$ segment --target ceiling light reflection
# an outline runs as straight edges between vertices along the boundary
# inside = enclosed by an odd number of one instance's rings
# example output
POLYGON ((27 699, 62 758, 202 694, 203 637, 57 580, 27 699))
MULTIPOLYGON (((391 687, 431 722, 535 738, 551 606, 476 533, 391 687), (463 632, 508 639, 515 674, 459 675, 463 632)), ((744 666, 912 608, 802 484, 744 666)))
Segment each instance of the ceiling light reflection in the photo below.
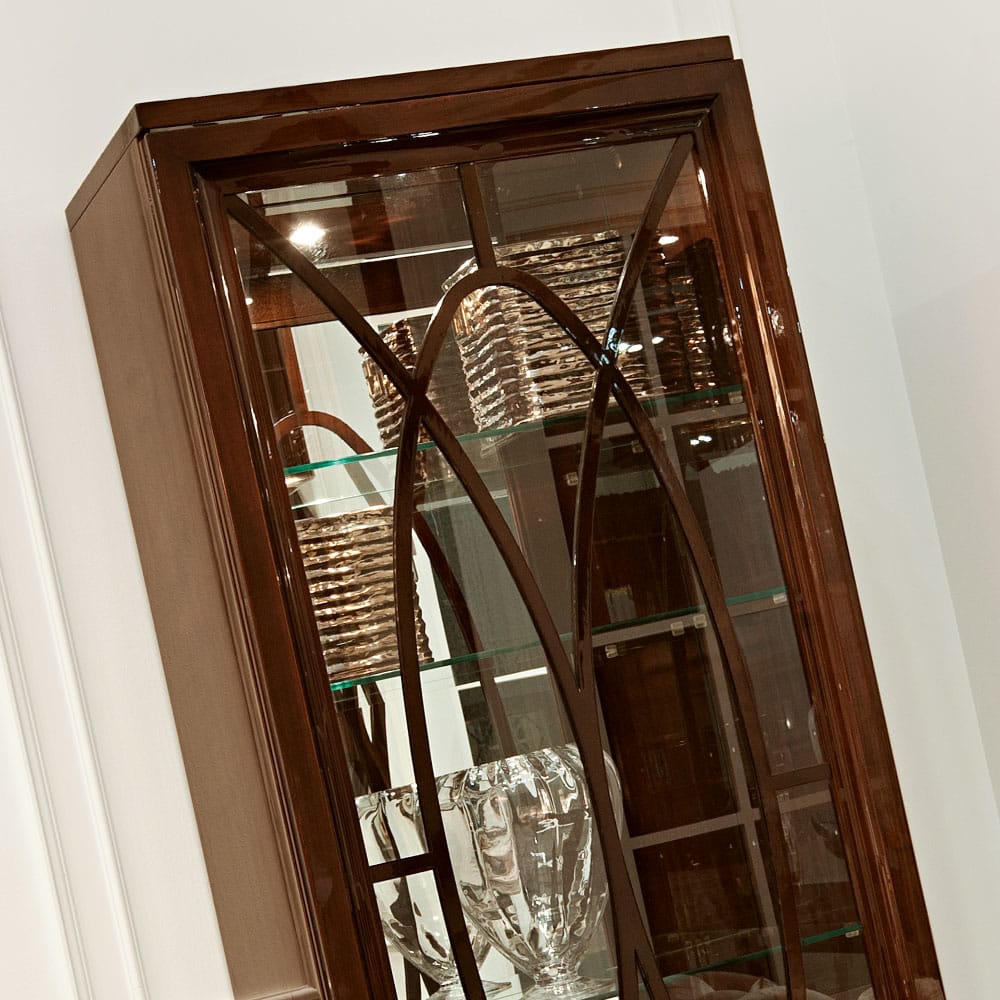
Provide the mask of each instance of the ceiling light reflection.
POLYGON ((289 236, 289 240, 294 244, 301 247, 314 247, 318 245, 325 234, 325 230, 313 223, 303 223, 296 228, 289 236))

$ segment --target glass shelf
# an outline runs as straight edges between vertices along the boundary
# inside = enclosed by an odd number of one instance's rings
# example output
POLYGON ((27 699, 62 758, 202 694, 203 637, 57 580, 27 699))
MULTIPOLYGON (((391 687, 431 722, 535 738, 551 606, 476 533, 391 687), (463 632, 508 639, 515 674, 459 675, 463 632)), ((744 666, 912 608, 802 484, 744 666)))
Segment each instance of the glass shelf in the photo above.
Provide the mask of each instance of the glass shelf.
MULTIPOLYGON (((617 641, 666 633, 679 634, 688 628, 705 629, 709 623, 706 605, 695 605, 653 615, 597 626, 593 630, 594 646, 608 646, 617 641)), ((733 616, 737 617, 787 605, 787 588, 783 586, 761 591, 729 597, 726 602, 733 616)), ((511 654, 541 648, 538 640, 449 657, 420 664, 421 672, 502 658, 511 654)), ((331 679, 330 688, 334 693, 401 676, 398 668, 341 680, 331 679)), ((565 645, 572 641, 572 634, 559 635, 565 645)))
MULTIPOLYGON (((707 973, 724 971, 745 963, 780 954, 783 949, 781 945, 761 949, 664 977, 663 981, 666 985, 677 984, 686 979, 707 973)), ((852 923, 830 930, 801 938, 801 943, 804 948, 839 939, 849 939, 859 936, 862 932, 862 924, 852 923)), ((594 992, 586 996, 583 1000, 617 1000, 619 995, 615 986, 602 988, 598 985, 594 992)), ((512 984, 509 989, 490 994, 491 1000, 516 1000, 523 995, 522 987, 512 984)), ((608 969, 605 979, 614 979, 615 969, 608 969)), ((646 991, 641 982, 639 988, 641 994, 645 995, 646 991)))
MULTIPOLYGON (((522 424, 496 428, 461 435, 457 438, 461 444, 479 441, 502 440, 513 436, 558 428, 582 422, 586 416, 585 409, 522 424)), ((691 413, 677 414, 675 408, 684 404, 709 400, 722 400, 730 404, 743 404, 743 385, 733 384, 694 392, 660 396, 640 401, 647 413, 659 407, 666 407, 669 412, 688 419, 691 413)), ((352 454, 331 459, 286 467, 283 471, 286 477, 301 475, 326 469, 395 458, 398 449, 392 448, 360 454, 352 454)), ((418 452, 437 451, 437 445, 433 442, 422 442, 417 445, 418 452)), ((609 420, 621 414, 621 410, 613 404, 609 409, 609 420)))
MULTIPOLYGON (((688 970, 688 971, 665 977, 664 982, 668 984, 687 977, 714 971, 719 971, 741 963, 780 954, 783 948, 778 945, 688 970)), ((801 938, 801 944, 806 947, 842 938, 851 938, 859 936, 863 926, 859 923, 852 923, 838 928, 801 938)))

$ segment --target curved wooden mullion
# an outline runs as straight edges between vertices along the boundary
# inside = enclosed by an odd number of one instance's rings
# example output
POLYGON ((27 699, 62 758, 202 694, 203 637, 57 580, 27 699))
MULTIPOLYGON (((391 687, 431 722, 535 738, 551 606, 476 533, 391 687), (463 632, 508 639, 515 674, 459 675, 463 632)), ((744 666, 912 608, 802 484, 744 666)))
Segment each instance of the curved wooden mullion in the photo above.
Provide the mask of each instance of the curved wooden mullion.
MULTIPOLYGON (((410 398, 404 418, 397 467, 396 502, 412 505, 412 487, 415 464, 407 480, 403 465, 404 445, 407 463, 414 463, 421 420, 455 473, 485 525, 508 569, 535 627, 567 713, 592 789, 594 785, 593 741, 585 740, 579 725, 578 696, 572 670, 557 629, 519 545, 472 462, 426 395, 433 367, 458 306, 467 294, 493 282, 488 279, 498 269, 487 267, 468 275, 452 286, 439 303, 425 333, 415 368, 415 396, 410 398)), ((444 844, 444 871, 434 868, 442 896, 457 891, 447 852, 429 749, 419 748, 424 760, 418 782, 429 848, 432 835, 444 844), (427 828, 425 794, 431 807, 431 829, 427 828), (422 779, 426 792, 420 791, 422 779)), ((418 673, 404 665, 404 697, 411 734, 420 723, 426 726, 418 673)), ((446 910, 446 922, 464 989, 482 988, 478 970, 470 954, 469 967, 464 969, 455 935, 446 910)), ((401 642, 411 642, 406 606, 398 603, 406 588, 397 575, 397 608, 400 614, 401 642)), ((395 522, 397 557, 402 564, 408 542, 398 511, 395 522)), ((607 803, 594 802, 595 815, 599 810, 614 819, 606 780, 597 785, 607 803)), ((604 761, 596 724, 591 729, 598 734, 599 766, 603 775, 604 761)), ((414 747, 414 765, 417 769, 416 751, 414 747)))
MULTIPOLYGON (((655 1000, 667 1000, 667 994, 657 970, 652 945, 645 930, 617 828, 607 780, 596 698, 579 690, 573 667, 537 582, 516 539, 468 455, 436 409, 421 395, 424 425, 471 500, 506 565, 535 628, 562 700, 590 787, 592 809, 605 863, 616 943, 619 947, 619 978, 622 1000, 639 1000, 636 976, 621 975, 622 962, 637 961, 647 969, 644 978, 652 982, 650 994, 655 1000)), ((417 390, 425 387, 448 326, 461 300, 473 290, 495 284, 531 285, 535 300, 548 298, 557 303, 558 321, 581 348, 593 356, 592 364, 612 371, 612 362, 576 315, 541 282, 516 269, 485 267, 459 280, 441 300, 427 329, 416 367, 417 390)), ((407 418, 418 409, 411 405, 407 418)))
POLYGON ((693 134, 686 133, 677 137, 658 175, 628 250, 613 302, 608 324, 606 346, 614 349, 632 303, 641 272, 654 238, 657 226, 685 163, 694 146, 693 134))
MULTIPOLYGON (((579 699, 595 733, 603 765, 603 741, 594 662, 592 622, 592 562, 597 481, 599 473, 600 455, 614 369, 612 365, 604 365, 598 371, 593 395, 587 416, 580 459, 572 541, 572 565, 573 655, 579 699)), ((617 844, 615 871, 617 879, 621 877, 617 862, 619 857, 630 889, 626 897, 633 905, 622 905, 616 898, 620 892, 612 894, 611 909, 619 994, 622 1000, 638 1000, 637 972, 647 961, 652 963, 654 987, 648 993, 657 999, 665 994, 631 878, 627 870, 624 848, 613 813, 610 817, 595 812, 598 833, 606 858, 609 845, 617 844)))
MULTIPOLYGON (((648 419, 625 380, 617 371, 612 390, 650 455, 687 539, 737 697, 762 797, 762 810, 772 846, 784 941, 786 969, 794 1000, 804 997, 803 977, 794 966, 801 966, 801 949, 792 891, 791 870, 756 710, 752 688, 710 553, 681 486, 648 419)), ((228 212, 285 263, 338 318, 387 375, 407 402, 404 426, 418 427, 421 418, 468 492, 473 481, 466 482, 458 471, 464 460, 469 466, 464 470, 482 485, 477 472, 433 406, 415 392, 417 379, 399 361, 359 312, 302 253, 241 199, 230 195, 225 199, 228 212)), ((603 755, 596 762, 576 726, 574 709, 579 713, 578 692, 570 663, 521 551, 484 486, 485 508, 476 504, 492 535, 495 528, 505 540, 503 545, 493 536, 519 588, 530 583, 531 596, 521 591, 559 687, 593 792, 595 816, 601 810, 613 815, 606 780, 594 781, 604 768, 603 755), (486 516, 491 507, 500 523, 486 516), (521 562, 516 572, 508 557, 521 562)), ((505 284, 529 295, 560 325, 596 370, 615 361, 565 303, 532 274, 512 267, 484 267, 456 283, 440 301, 423 344, 425 348, 433 327, 438 349, 460 299, 476 288, 505 284)), ((413 605, 412 593, 399 596, 397 575, 397 611, 402 633, 413 633, 413 650, 400 649, 401 659, 409 652, 416 661, 415 631, 412 616, 401 613, 413 605)), ((614 838, 619 850, 611 852, 602 840, 607 861, 619 857, 626 880, 626 896, 639 913, 619 838, 614 838)), ((415 464, 417 441, 403 438, 397 456, 397 490, 404 457, 415 464)), ((430 370, 437 349, 422 351, 417 371, 430 370)), ((424 719, 418 671, 415 676, 419 716, 424 719)), ((405 518, 394 518, 396 537, 400 539, 401 520, 410 525, 410 511, 405 518)), ((619 881, 611 876, 617 865, 608 865, 609 882, 619 881)), ((434 778, 427 745, 426 750, 431 782, 434 778)), ((448 921, 447 893, 441 896, 448 921)), ((405 702, 407 671, 403 670, 405 702)), ((482 992, 476 992, 472 1000, 481 1000, 482 992)), ((412 549, 407 535, 405 552, 412 549)), ((452 885, 455 877, 446 864, 452 885)), ((412 481, 404 488, 410 494, 412 481)), ((476 968, 475 979, 482 988, 476 968)))
POLYGON ((309 410, 289 414, 277 421, 273 426, 276 439, 280 441, 293 430, 306 426, 316 426, 330 431, 337 436, 357 454, 367 454, 375 451, 364 438, 345 421, 331 413, 325 411, 309 410))
MULTIPOLYGON (((435 409, 429 406, 424 414, 424 425, 453 469, 483 521, 509 571, 535 628, 567 714, 572 735, 577 745, 590 788, 592 809, 603 853, 615 926, 639 928, 645 940, 634 940, 635 951, 655 965, 652 947, 644 930, 634 888, 627 869, 623 847, 617 833, 612 802, 607 781, 596 701, 578 690, 574 670, 544 599, 525 557, 510 528, 470 459, 435 409)), ((666 1000, 667 995, 660 979, 654 977, 653 1000, 666 1000)), ((626 979, 621 1000, 637 1000, 637 994, 629 992, 629 984, 626 979)))
POLYGON ((611 391, 611 366, 605 366, 599 369, 584 431, 578 474, 578 486, 574 518, 572 544, 572 559, 573 573, 571 603, 574 618, 573 653, 578 688, 583 693, 592 690, 596 699, 596 679, 593 661, 592 590, 592 569, 597 480, 599 474, 600 454, 611 391))
MULTIPOLYGON (((592 619, 592 564, 597 483, 599 475, 601 446, 616 366, 606 363, 598 365, 596 381, 587 415, 579 467, 572 540, 573 659, 576 670, 576 682, 587 717, 600 737, 600 713, 593 650, 592 619)), ((658 223, 694 143, 691 134, 677 137, 656 179, 628 249, 608 319, 604 343, 605 361, 616 350, 627 316, 633 302, 642 267, 652 245, 658 223)), ((631 907, 612 904, 615 950, 618 957, 618 987, 623 1000, 632 1000, 638 996, 638 971, 651 995, 656 996, 664 990, 655 957, 633 890, 631 907)), ((610 828, 600 829, 602 819, 606 823, 608 817, 595 814, 602 846, 617 842, 624 863, 624 851, 612 816, 610 828)))
POLYGON ((412 566, 412 518, 414 514, 417 447, 421 421, 428 402, 424 391, 408 397, 400 431, 395 480, 395 511, 393 521, 395 565, 394 584, 401 683, 412 759, 428 853, 432 860, 436 886, 452 951, 462 986, 468 1000, 486 1000, 486 994, 467 930, 459 892, 446 838, 431 750, 422 688, 415 622, 414 581, 412 566))
MULTIPOLYGON (((757 782, 761 792, 761 806, 767 832, 778 900, 783 942, 782 954, 790 1000, 805 1000, 806 986, 801 940, 790 859, 781 819, 751 678, 734 628, 714 561, 684 489, 648 417, 620 370, 612 380, 616 398, 653 462, 656 475, 665 490, 688 546, 735 693, 757 782)), ((620 324, 631 302, 631 292, 625 280, 631 263, 636 281, 642 261, 652 241, 650 210, 658 200, 663 211, 670 191, 653 193, 644 221, 648 223, 640 236, 646 244, 644 251, 633 242, 616 298, 608 339, 612 344, 616 330, 615 320, 620 324)), ((684 159, 694 146, 693 137, 685 135, 684 159)), ((678 148, 676 144, 660 178, 666 173, 678 148)), ((683 158, 676 168, 679 173, 683 158)))
MULTIPOLYGON (((647 451, 686 540, 733 687, 744 726, 750 757, 761 792, 762 813, 769 843, 779 907, 785 969, 792 1000, 804 1000, 805 981, 791 867, 777 803, 777 791, 773 786, 752 683, 731 619, 712 556, 684 490, 649 419, 624 377, 613 363, 613 357, 560 298, 530 273, 510 267, 482 268, 454 285, 442 300, 432 320, 437 338, 443 338, 443 331, 458 301, 472 290, 493 285, 507 285, 528 294, 557 322, 599 372, 605 365, 613 369, 612 391, 647 451)), ((483 516, 493 503, 484 487, 481 508, 454 461, 451 452, 460 452, 455 459, 468 461, 456 440, 454 450, 440 435, 452 435, 431 406, 425 415, 425 424, 483 516)), ((573 675, 565 676, 567 661, 560 642, 550 661, 576 737, 581 738, 573 714, 583 709, 573 675)), ((518 586, 533 579, 525 562, 523 578, 506 553, 508 527, 497 510, 498 525, 486 523, 518 586)), ((581 754, 592 789, 606 791, 606 782, 593 780, 603 766, 603 758, 589 766, 582 742, 581 754)), ((540 621, 535 621, 546 655, 551 655, 540 621)), ((512 536, 509 540, 523 563, 523 557, 512 536)), ((532 613, 532 603, 522 589, 527 608, 532 613)), ((470 461, 468 472, 479 478, 470 461)), ((627 894, 635 901, 630 880, 627 894)))
MULTIPOLYGON (((483 645, 460 584, 444 551, 430 525, 418 511, 414 515, 413 528, 454 612, 457 626, 470 652, 483 649, 483 645)), ((286 415, 274 424, 275 437, 279 441, 294 429, 304 426, 318 426, 335 434, 357 454, 372 454, 375 449, 346 421, 325 411, 310 410, 286 415)), ((511 756, 516 752, 515 743, 489 660, 477 660, 476 664, 487 710, 498 742, 504 755, 511 756)), ((365 691, 374 712, 378 710, 381 696, 376 686, 373 692, 365 691)), ((384 703, 381 707, 381 717, 384 729, 384 703)), ((388 767, 386 763, 385 772, 387 781, 388 767)))
POLYGON ((458 169, 463 199, 471 231, 477 263, 478 267, 489 267, 497 265, 488 218, 485 206, 477 165, 471 162, 467 162, 460 165, 458 169))
MULTIPOLYGON (((605 364, 599 367, 594 391, 588 412, 578 474, 578 487, 574 516, 572 559, 574 568, 572 587, 572 603, 574 618, 574 661, 576 665, 578 686, 582 692, 592 684, 597 692, 593 660, 591 607, 591 576, 593 529, 600 450, 610 397, 612 368, 605 364)), ((613 300, 603 347, 607 353, 615 352, 629 310, 632 306, 643 265, 652 245, 657 226, 685 163, 694 146, 693 135, 685 134, 676 138, 653 186, 628 250, 613 300)))

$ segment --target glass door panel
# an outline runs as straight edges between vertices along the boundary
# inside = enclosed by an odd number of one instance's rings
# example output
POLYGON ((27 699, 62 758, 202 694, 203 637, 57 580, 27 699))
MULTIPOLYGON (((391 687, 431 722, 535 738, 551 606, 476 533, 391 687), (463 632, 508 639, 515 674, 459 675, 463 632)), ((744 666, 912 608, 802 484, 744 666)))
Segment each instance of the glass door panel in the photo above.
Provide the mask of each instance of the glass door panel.
POLYGON ((783 794, 781 806, 785 835, 792 854, 796 899, 803 936, 806 977, 810 988, 832 996, 849 995, 851 991, 860 992, 871 980, 862 925, 859 920, 845 860, 845 852, 827 783, 802 784, 783 794))
POLYGON ((615 997, 617 977, 637 977, 655 995, 808 982, 834 996, 865 982, 864 946, 845 869, 820 866, 835 828, 823 764, 736 354, 705 182, 689 136, 597 128, 573 149, 244 193, 232 230, 316 627, 355 796, 354 809, 399 997, 478 995, 478 980, 495 997, 615 997))

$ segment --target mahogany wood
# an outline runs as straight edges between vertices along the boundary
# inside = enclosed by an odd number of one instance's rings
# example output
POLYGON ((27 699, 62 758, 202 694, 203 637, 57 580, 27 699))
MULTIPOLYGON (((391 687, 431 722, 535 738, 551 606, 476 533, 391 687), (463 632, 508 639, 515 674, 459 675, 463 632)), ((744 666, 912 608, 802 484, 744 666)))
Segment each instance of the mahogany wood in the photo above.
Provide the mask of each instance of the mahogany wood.
POLYGON ((344 420, 337 416, 324 411, 306 410, 289 414, 274 423, 274 438, 279 442, 295 429, 307 426, 321 427, 333 433, 344 442, 357 454, 373 453, 374 448, 344 420))
POLYGON ((799 627, 800 641, 822 741, 829 753, 834 795, 863 924, 875 939, 868 952, 877 994, 907 1000, 915 996, 915 978, 939 976, 881 706, 819 419, 762 158, 753 127, 753 115, 742 67, 737 64, 720 94, 702 136, 705 168, 719 195, 715 205, 721 248, 728 261, 723 273, 742 277, 744 289, 729 283, 728 293, 743 320, 738 343, 747 372, 747 397, 761 437, 761 465, 774 513, 774 525, 799 627))
MULTIPOLYGON (((341 914, 342 925, 355 927, 354 955, 346 948, 344 954, 365 964, 364 987, 376 998, 391 990, 392 977, 370 884, 360 876, 367 869, 367 858, 360 839, 349 771, 332 698, 291 513, 277 443, 271 430, 268 402, 234 257, 227 252, 231 234, 222 200, 216 193, 202 186, 200 193, 214 280, 230 294, 217 303, 234 337, 229 343, 229 357, 245 418, 268 431, 249 439, 251 468, 246 470, 257 480, 257 502, 278 513, 278 518, 268 518, 256 543, 270 549, 273 613, 283 619, 284 633, 292 647, 281 652, 281 666, 297 670, 296 682, 272 668, 272 660, 266 660, 265 681, 277 685, 294 683, 310 711, 314 736, 314 752, 327 796, 325 826, 336 831, 339 853, 345 865, 351 895, 337 902, 348 907, 351 914, 341 914)), ((341 961, 342 928, 324 923, 316 929, 325 935, 320 948, 328 963, 341 961)), ((335 975, 330 978, 339 996, 352 985, 335 975)), ((280 632, 266 637, 272 644, 283 638, 280 632)))
POLYGON ((732 59, 732 45, 726 36, 672 43, 629 47, 616 50, 573 54, 410 73, 392 74, 380 77, 183 99, 141 103, 132 109, 66 211, 71 226, 76 223, 91 198, 131 141, 148 131, 243 119, 250 116, 278 116, 320 109, 399 100, 403 98, 466 93, 483 89, 496 89, 528 82, 571 80, 578 77, 628 71, 639 66, 669 66, 732 59))
MULTIPOLYGON (((645 110, 644 105, 662 105, 667 94, 680 85, 692 89, 697 78, 701 91, 722 89, 727 63, 710 63, 696 68, 685 66, 568 80, 542 98, 542 86, 532 85, 400 101, 387 105, 358 105, 314 112, 313 116, 292 116, 278 128, 273 119, 256 119, 238 124, 230 123, 148 133, 153 151, 162 149, 191 163, 214 158, 224 149, 226 158, 220 172, 239 166, 239 158, 279 151, 289 166, 335 158, 344 145, 370 143, 382 146, 387 135, 404 133, 398 144, 407 148, 437 145, 434 134, 472 128, 496 119, 499 104, 505 121, 535 121, 541 130, 544 117, 577 113, 584 108, 624 111, 628 109, 645 110), (405 129, 396 127, 408 119, 405 129)), ((496 145, 497 135, 483 130, 480 142, 496 145)), ((214 170, 206 170, 206 175, 216 180, 214 170)), ((471 158, 481 157, 471 150, 471 158)))
POLYGON ((134 143, 144 130, 140 124, 136 108, 132 108, 102 153, 68 206, 66 214, 69 225, 72 229, 80 220, 84 212, 134 143))
MULTIPOLYGON (((172 280, 158 244, 158 224, 152 213, 147 165, 139 148, 130 146, 73 232, 98 361, 108 398, 118 452, 166 678, 235 996, 242 1000, 319 986, 306 901, 298 883, 303 874, 291 842, 294 816, 306 832, 311 799, 309 781, 302 781, 295 813, 290 814, 285 797, 288 790, 271 733, 275 725, 259 695, 258 682, 249 664, 252 635, 235 604, 232 566, 221 542, 227 535, 217 497, 205 475, 213 463, 208 443, 191 420, 189 384, 173 377, 181 318, 172 301, 172 280)), ((298 768, 302 779, 309 777, 307 757, 298 768)), ((335 853, 315 869, 321 878, 335 853)), ((321 850, 338 849, 326 840, 321 850)))
POLYGON ((459 169, 462 191, 472 233, 473 245, 477 264, 480 268, 496 266, 497 263, 477 169, 473 163, 463 163, 459 169))
MULTIPOLYGON (((563 149, 584 142, 596 128, 619 134, 623 128, 679 132, 695 128, 708 111, 712 99, 706 96, 675 103, 662 103, 662 91, 656 91, 654 103, 634 107, 627 103, 591 110, 592 117, 549 118, 543 113, 525 119, 518 130, 504 133, 500 144, 495 127, 482 126, 456 130, 435 144, 433 135, 419 133, 387 145, 376 141, 319 147, 304 153, 267 152, 233 159, 211 159, 198 164, 202 175, 226 194, 239 194, 260 187, 327 182, 355 176, 370 177, 376 174, 434 168, 495 157, 500 151, 511 157, 563 149)), ((497 92, 497 99, 502 100, 503 92, 497 92)))
MULTIPOLYGON (((142 353, 99 302, 106 259, 82 264, 123 210, 144 227, 158 281, 114 292, 133 304, 153 302, 169 350, 146 362, 146 383, 174 385, 190 433, 191 455, 182 463, 199 481, 223 596, 274 814, 287 837, 285 875, 304 965, 324 996, 388 997, 392 988, 370 887, 358 882, 365 863, 342 774, 342 754, 290 518, 282 509, 283 486, 273 433, 254 437, 247 428, 269 426, 262 386, 250 360, 251 331, 228 250, 222 194, 329 172, 340 161, 344 178, 371 168, 378 138, 401 136, 382 151, 388 165, 473 162, 536 143, 551 116, 660 119, 679 132, 697 127, 697 154, 715 195, 710 205, 719 240, 766 487, 798 632, 865 934, 876 993, 883 1000, 914 1000, 916 977, 938 973, 879 699, 742 68, 718 39, 300 88, 139 106, 68 208, 88 298, 121 442, 134 441, 125 428, 139 391, 117 376, 116 350, 143 366, 142 353), (128 198, 108 178, 125 165, 140 181, 128 198)), ((330 299, 329 282, 292 268, 308 289, 336 313, 409 401, 399 460, 401 490, 411 489, 417 427, 423 422, 480 510, 527 604, 567 705, 580 698, 575 674, 510 531, 462 450, 424 395, 428 371, 406 372, 344 297, 330 299)), ((604 378, 637 430, 682 521, 687 516, 660 443, 621 378, 604 378)), ((511 269, 495 268, 490 279, 522 288, 556 316, 599 371, 604 357, 547 291, 511 269)), ((172 690, 180 728, 193 734, 185 757, 195 770, 210 747, 189 698, 172 690)), ((720 592, 708 581, 705 594, 738 689, 742 672, 729 655, 736 642, 720 592)), ((619 853, 606 847, 610 803, 597 781, 594 805, 616 894, 629 882, 619 853)), ((234 982, 261 982, 260 966, 223 926, 234 982)), ((812 767, 787 778, 771 778, 765 766, 758 774, 765 811, 778 790, 825 776, 812 767)), ((153 607, 167 659, 184 624, 166 598, 153 607)), ((407 714, 422 718, 412 629, 404 629, 402 653, 410 666, 407 714)), ((458 938, 458 916, 442 891, 464 979, 479 998, 478 975, 458 938)), ((602 767, 597 726, 576 735, 589 774, 602 767)), ((448 878, 447 849, 431 815, 431 853, 443 891, 448 878)), ((632 956, 648 989, 658 993, 655 959, 640 941, 632 956)), ((126 482, 139 482, 144 461, 130 444, 120 445, 126 482)), ((429 747, 416 749, 422 803, 432 796, 429 747)), ((167 537, 140 499, 131 497, 139 531, 167 537)), ((221 874, 212 880, 221 915, 239 895, 221 874)), ((224 207, 249 227, 260 217, 237 198, 224 207)), ((217 831, 208 815, 199 816, 207 851, 217 831)), ((296 250, 279 237, 270 248, 294 263, 296 250)), ((400 553, 409 551, 408 524, 396 523, 400 553)), ((753 690, 739 694, 744 715, 752 704, 753 690)), ((146 558, 151 591, 160 568, 146 558)), ((458 293, 441 304, 442 316, 457 305, 458 293)), ((799 993, 800 975, 789 968, 789 983, 799 993)), ((397 606, 413 598, 402 583, 397 606)), ((699 569, 711 557, 698 551, 699 569)))
POLYGON ((732 59, 732 45, 726 36, 676 42, 483 64, 287 88, 278 88, 209 97, 144 103, 135 107, 137 122, 145 129, 201 124, 253 115, 277 115, 364 103, 380 103, 415 97, 465 93, 526 83, 551 82, 630 71, 640 67, 663 67, 732 59))

